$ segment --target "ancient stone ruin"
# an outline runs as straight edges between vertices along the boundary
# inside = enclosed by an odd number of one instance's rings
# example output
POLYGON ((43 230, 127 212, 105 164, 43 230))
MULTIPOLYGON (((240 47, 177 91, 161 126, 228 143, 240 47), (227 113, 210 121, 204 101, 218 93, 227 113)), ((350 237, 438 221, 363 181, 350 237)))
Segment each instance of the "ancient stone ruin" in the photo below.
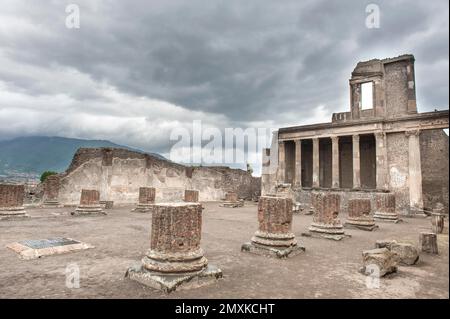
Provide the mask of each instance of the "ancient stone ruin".
POLYGON ((381 193, 376 195, 375 207, 374 211, 374 219, 379 221, 396 223, 399 222, 399 217, 396 211, 396 199, 394 194, 390 193, 381 193))
POLYGON ((199 202, 199 192, 196 190, 185 190, 184 197, 184 201, 187 202, 195 202, 193 203, 199 202))
POLYGON ((61 205, 58 200, 59 190, 60 185, 59 176, 57 175, 51 175, 49 176, 48 176, 43 184, 44 193, 43 198, 43 207, 60 207, 61 205))
POLYGON ((293 216, 292 207, 292 200, 288 198, 265 196, 261 196, 258 205, 258 218, 259 228, 252 238, 250 243, 245 243, 240 250, 282 258, 292 256, 299 252, 304 251, 304 248, 299 246, 294 234, 292 232, 292 220, 293 216))
POLYGON ((312 194, 313 198, 312 201, 314 208, 313 222, 309 228, 309 232, 301 235, 308 236, 319 237, 328 239, 339 240, 349 236, 345 234, 342 223, 338 217, 340 212, 340 195, 329 193, 319 193, 321 192, 312 194))
POLYGON ((154 205, 152 217, 152 225, 150 249, 144 257, 140 266, 129 268, 125 276, 155 289, 171 292, 179 288, 191 288, 205 285, 214 282, 223 276, 221 270, 208 264, 200 246, 202 225, 202 207, 200 203, 187 202, 185 203, 162 203, 154 205))
POLYGON ((100 196, 99 191, 95 190, 91 190, 83 189, 81 192, 80 204, 79 204, 74 212, 71 212, 72 215, 82 216, 83 215, 106 215, 99 201, 100 196))
POLYGON ((244 206, 244 201, 241 200, 240 201, 237 193, 230 191, 232 192, 227 192, 225 195, 225 200, 221 202, 220 206, 223 207, 235 208, 244 206))
POLYGON ((150 211, 152 206, 155 202, 156 193, 156 189, 151 187, 140 187, 139 190, 139 197, 137 207, 132 211, 141 212, 146 212, 150 211))
POLYGON ((117 148, 80 148, 76 153, 68 169, 64 172, 53 177, 49 182, 56 182, 47 188, 52 191, 47 193, 44 200, 51 204, 57 201, 60 205, 71 206, 78 205, 79 195, 82 189, 98 189, 101 201, 112 201, 117 205, 135 205, 138 197, 140 187, 152 187, 158 189, 155 198, 155 202, 169 202, 182 201, 185 189, 194 189, 199 192, 198 199, 202 201, 220 201, 230 189, 240 197, 249 200, 260 195, 260 178, 254 177, 247 171, 220 166, 216 167, 197 167, 181 165, 153 155, 117 148), (59 179, 58 184, 55 179, 59 179))
POLYGON ((439 253, 438 246, 437 235, 436 233, 422 232, 419 236, 419 246, 422 252, 428 253, 431 254, 437 254, 439 253))
POLYGON ((386 248, 377 248, 375 249, 363 251, 362 255, 363 259, 363 265, 359 272, 371 277, 377 278, 381 277, 397 272, 398 268, 398 260, 395 253, 392 252, 386 248))
POLYGON ((348 201, 348 216, 345 225, 347 227, 351 227, 359 229, 371 231, 378 228, 371 214, 371 203, 369 199, 352 199, 348 201))
POLYGON ((273 136, 271 148, 262 150, 262 195, 277 193, 281 186, 292 189, 294 200, 306 205, 311 202, 313 192, 332 192, 341 195, 342 211, 348 199, 365 197, 372 199, 381 192, 390 192, 396 197, 395 212, 400 215, 423 216, 424 211, 431 210, 435 202, 442 202, 448 215, 448 188, 449 168, 448 161, 442 160, 449 157, 449 146, 448 137, 442 129, 448 128, 448 110, 421 113, 417 112, 414 59, 413 55, 403 55, 395 58, 375 59, 358 63, 352 73, 349 83, 350 103, 348 112, 332 113, 331 122, 280 128, 273 136), (374 97, 369 101, 363 101, 362 95, 374 97))
POLYGON ((0 220, 14 219, 28 217, 23 206, 24 190, 24 186, 20 185, 0 184, 0 220))

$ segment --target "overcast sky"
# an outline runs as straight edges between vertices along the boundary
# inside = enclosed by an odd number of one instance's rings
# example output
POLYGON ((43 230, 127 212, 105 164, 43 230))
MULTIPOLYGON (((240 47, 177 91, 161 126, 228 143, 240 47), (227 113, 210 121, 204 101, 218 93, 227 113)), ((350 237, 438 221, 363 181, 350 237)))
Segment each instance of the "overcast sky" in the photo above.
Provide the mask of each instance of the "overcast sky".
POLYGON ((352 70, 358 61, 410 53, 415 55, 418 108, 420 112, 448 108, 449 48, 449 0, 435 1, 317 1, 208 0, 132 1, 115 0, 93 1, 36 1, 2 0, 0 7, 0 139, 32 135, 49 135, 93 139, 105 139, 145 150, 167 154, 172 143, 168 138, 173 127, 191 127, 193 120, 201 120, 206 125, 218 127, 277 127, 330 121, 332 112, 347 111, 349 107, 348 81, 352 70), (366 5, 375 2, 381 10, 380 29, 366 28, 366 5), (76 3, 80 9, 80 29, 66 28, 66 5, 76 3))

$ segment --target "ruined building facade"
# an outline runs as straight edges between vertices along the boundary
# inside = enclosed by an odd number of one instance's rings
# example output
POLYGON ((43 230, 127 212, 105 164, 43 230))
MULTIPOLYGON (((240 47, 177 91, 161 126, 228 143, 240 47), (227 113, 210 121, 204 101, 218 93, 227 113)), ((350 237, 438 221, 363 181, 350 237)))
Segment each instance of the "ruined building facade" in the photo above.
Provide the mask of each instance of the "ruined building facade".
POLYGON ((342 194, 342 205, 346 206, 348 199, 366 197, 372 198, 379 192, 392 192, 396 195, 397 211, 405 215, 420 213, 430 210, 439 202, 445 205, 448 214, 448 137, 442 129, 448 128, 448 110, 421 113, 417 113, 414 67, 414 56, 404 55, 396 58, 359 62, 352 73, 350 81, 350 112, 333 113, 331 122, 311 125, 281 128, 274 135, 271 148, 263 150, 262 194, 268 194, 288 192, 294 199, 307 204, 310 200, 312 191, 330 191, 342 194), (372 98, 367 105, 363 105, 363 87, 367 88, 368 84, 372 98))
POLYGON ((235 191, 241 198, 252 199, 260 195, 260 178, 254 177, 247 171, 225 167, 191 167, 178 164, 148 154, 117 148, 80 148, 75 154, 71 164, 67 170, 44 183, 44 190, 43 203, 49 200, 57 201, 59 205, 77 205, 80 200, 80 194, 83 189, 91 189, 99 191, 101 201, 112 201, 116 204, 134 204, 139 201, 139 187, 152 187, 156 189, 156 202, 183 201, 185 189, 199 190, 199 201, 218 201, 225 197, 226 192, 235 191))

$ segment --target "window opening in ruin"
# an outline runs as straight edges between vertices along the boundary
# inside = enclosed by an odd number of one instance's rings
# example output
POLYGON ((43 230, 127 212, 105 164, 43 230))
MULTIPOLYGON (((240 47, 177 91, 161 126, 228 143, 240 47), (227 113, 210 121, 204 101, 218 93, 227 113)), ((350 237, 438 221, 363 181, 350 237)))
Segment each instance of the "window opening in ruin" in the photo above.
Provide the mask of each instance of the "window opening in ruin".
POLYGON ((368 82, 366 83, 362 83, 361 86, 361 109, 363 110, 368 109, 372 109, 373 107, 373 82, 368 82))

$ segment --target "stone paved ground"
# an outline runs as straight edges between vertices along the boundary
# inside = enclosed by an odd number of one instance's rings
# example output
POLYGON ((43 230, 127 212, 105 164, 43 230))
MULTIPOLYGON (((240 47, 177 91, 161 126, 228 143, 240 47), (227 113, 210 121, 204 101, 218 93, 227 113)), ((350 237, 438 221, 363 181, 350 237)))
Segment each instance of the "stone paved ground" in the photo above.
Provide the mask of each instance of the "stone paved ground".
MULTIPOLYGON (((193 290, 178 291, 169 295, 169 298, 449 298, 448 223, 443 234, 439 236, 440 256, 421 255, 418 266, 400 266, 398 275, 388 279, 382 279, 380 289, 367 289, 365 285, 366 277, 358 273, 362 250, 372 248, 377 239, 390 238, 409 241, 418 244, 418 232, 430 230, 428 219, 407 219, 401 224, 382 224, 379 230, 372 232, 347 230, 354 237, 338 242, 313 238, 297 237, 306 248, 305 253, 286 260, 270 259, 240 252, 240 245, 249 239, 257 227, 255 203, 247 203, 243 208, 222 208, 216 203, 205 203, 202 245, 211 264, 217 265, 223 270, 224 278, 214 285, 193 290)), ((34 218, 24 221, 0 221, 0 298, 168 298, 164 294, 151 290, 124 278, 125 271, 131 265, 139 261, 149 246, 151 215, 130 212, 131 207, 110 209, 108 217, 71 217, 64 214, 70 208, 48 209, 28 209, 28 213, 34 218), (94 249, 28 261, 20 260, 15 253, 4 247, 9 243, 27 239, 40 239, 60 236, 69 237, 95 245, 94 249), (65 268, 70 263, 77 263, 81 271, 80 289, 68 289, 65 285, 65 268)), ((299 237, 312 220, 312 216, 294 215, 293 232, 299 237)))

